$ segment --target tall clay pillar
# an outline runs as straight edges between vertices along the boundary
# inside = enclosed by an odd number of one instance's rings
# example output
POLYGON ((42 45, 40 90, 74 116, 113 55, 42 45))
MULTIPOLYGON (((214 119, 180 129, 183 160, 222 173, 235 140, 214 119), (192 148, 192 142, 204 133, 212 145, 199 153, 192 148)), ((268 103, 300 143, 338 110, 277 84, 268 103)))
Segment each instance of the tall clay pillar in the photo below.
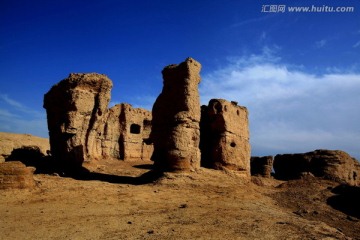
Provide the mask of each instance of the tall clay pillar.
POLYGON ((164 68, 162 72, 163 76, 163 88, 161 93, 154 104, 152 111, 153 116, 151 138, 154 145, 154 152, 152 158, 154 160, 156 168, 167 171, 191 171, 200 167, 200 152, 199 148, 200 134, 200 102, 198 90, 198 85, 201 79, 199 74, 201 69, 200 63, 191 58, 187 58, 184 62, 178 65, 170 65, 164 68))
POLYGON ((110 99, 110 93, 112 86, 111 80, 105 75, 93 73, 83 74, 70 74, 70 76, 52 87, 44 96, 44 108, 46 109, 51 149, 52 155, 61 165, 69 170, 75 170, 80 167, 84 161, 90 160, 91 157, 101 157, 101 149, 96 153, 96 143, 101 136, 103 126, 102 121, 103 117, 107 111, 107 107, 110 99))

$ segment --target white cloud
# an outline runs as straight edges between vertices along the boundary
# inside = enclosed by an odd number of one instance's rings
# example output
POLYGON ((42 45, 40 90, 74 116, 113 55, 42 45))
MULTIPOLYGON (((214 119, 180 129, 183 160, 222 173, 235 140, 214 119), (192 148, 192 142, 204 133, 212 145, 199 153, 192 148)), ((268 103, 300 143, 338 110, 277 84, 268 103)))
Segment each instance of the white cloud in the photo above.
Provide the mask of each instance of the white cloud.
POLYGON ((34 111, 36 110, 31 109, 19 102, 11 98, 6 94, 0 94, 0 100, 1 100, 7 104, 9 106, 10 106, 12 111, 18 111, 22 113, 28 114, 32 114, 37 116, 42 115, 39 111, 34 111))
POLYGON ((244 20, 240 22, 234 23, 236 24, 231 25, 231 27, 240 27, 245 25, 249 25, 249 24, 261 22, 270 19, 268 18, 272 18, 275 16, 273 15, 264 15, 264 16, 256 18, 255 18, 244 20))
POLYGON ((356 42, 353 46, 353 48, 356 48, 360 46, 360 41, 356 42))
POLYGON ((266 39, 267 37, 267 33, 264 31, 263 31, 260 37, 262 40, 266 39))
POLYGON ((16 115, 12 113, 5 109, 0 109, 0 119, 5 118, 11 118, 16 117, 16 115))
POLYGON ((329 74, 311 74, 299 69, 295 69, 281 62, 280 58, 266 48, 263 54, 234 58, 226 67, 204 75, 200 88, 202 104, 207 104, 211 98, 222 98, 236 101, 248 108, 250 115, 251 142, 254 155, 274 154, 288 152, 310 151, 319 148, 338 149, 346 151, 360 160, 360 150, 358 144, 360 140, 360 93, 360 74, 340 72, 329 74))
POLYGON ((326 39, 322 39, 322 40, 316 42, 315 44, 316 48, 322 48, 327 44, 327 40, 326 39))
POLYGON ((0 117, 0 131, 3 132, 22 133, 31 134, 33 135, 47 138, 48 137, 48 133, 46 117, 44 118, 38 119, 34 119, 12 118, 4 118, 0 117))
POLYGON ((13 107, 21 109, 25 107, 20 103, 10 98, 5 94, 0 94, 0 98, 8 104, 13 107))
POLYGON ((48 137, 47 123, 46 116, 44 111, 40 112, 29 108, 23 104, 11 98, 5 94, 0 94, 0 100, 1 105, 0 112, 0 131, 7 132, 22 133, 26 133, 44 137, 48 137))

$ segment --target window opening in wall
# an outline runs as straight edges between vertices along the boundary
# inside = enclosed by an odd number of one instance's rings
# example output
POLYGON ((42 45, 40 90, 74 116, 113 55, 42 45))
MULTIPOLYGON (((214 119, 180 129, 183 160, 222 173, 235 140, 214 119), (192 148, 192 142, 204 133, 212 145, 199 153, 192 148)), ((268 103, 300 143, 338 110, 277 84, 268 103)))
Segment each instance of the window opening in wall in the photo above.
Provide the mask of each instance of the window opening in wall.
POLYGON ((137 124, 131 124, 130 129, 130 133, 135 134, 140 134, 141 128, 141 126, 137 124))

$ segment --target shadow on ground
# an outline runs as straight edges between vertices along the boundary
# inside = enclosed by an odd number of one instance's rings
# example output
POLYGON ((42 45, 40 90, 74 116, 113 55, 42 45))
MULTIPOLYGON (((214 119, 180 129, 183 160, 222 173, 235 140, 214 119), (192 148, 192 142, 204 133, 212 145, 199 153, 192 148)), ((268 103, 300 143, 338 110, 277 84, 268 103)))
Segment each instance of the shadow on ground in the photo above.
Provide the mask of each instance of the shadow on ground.
POLYGON ((345 185, 340 185, 336 187, 335 187, 332 191, 335 195, 328 198, 327 200, 327 204, 331 206, 331 207, 344 213, 350 216, 360 219, 360 187, 351 186, 345 185))
POLYGON ((121 184, 125 184, 138 185, 151 183, 163 176, 163 173, 158 171, 153 170, 153 164, 146 164, 136 165, 133 167, 140 169, 146 169, 151 170, 141 175, 136 177, 128 176, 121 176, 110 174, 101 173, 95 172, 91 172, 87 169, 83 167, 79 169, 67 169, 57 163, 51 156, 47 156, 42 153, 39 148, 35 146, 29 147, 24 147, 13 150, 10 156, 6 158, 6 161, 19 161, 28 166, 36 168, 34 174, 52 174, 56 173, 61 176, 66 177, 70 177, 77 180, 93 180, 121 184))
POLYGON ((136 177, 128 176, 121 176, 109 174, 94 172, 90 172, 86 169, 82 169, 81 173, 70 175, 70 177, 75 179, 78 180, 83 180, 87 181, 91 180, 100 181, 119 184, 123 184, 140 185, 152 183, 154 182, 163 176, 163 173, 158 171, 152 170, 145 173, 141 175, 136 177))
POLYGON ((35 146, 27 146, 23 147, 14 149, 13 150, 10 155, 4 160, 7 161, 19 161, 26 165, 28 167, 35 167, 35 174, 49 174, 58 173, 59 171, 59 167, 58 165, 53 159, 50 155, 45 155, 41 152, 39 147, 35 146))

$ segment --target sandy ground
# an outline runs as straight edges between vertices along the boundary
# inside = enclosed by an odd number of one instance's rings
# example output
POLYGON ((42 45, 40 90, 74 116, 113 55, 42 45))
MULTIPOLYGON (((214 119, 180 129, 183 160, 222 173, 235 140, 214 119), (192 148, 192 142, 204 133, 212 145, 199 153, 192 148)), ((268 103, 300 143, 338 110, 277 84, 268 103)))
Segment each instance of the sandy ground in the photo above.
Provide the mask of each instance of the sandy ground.
POLYGON ((50 148, 49 141, 49 139, 35 136, 28 134, 20 134, 14 133, 0 132, 0 163, 5 161, 6 158, 11 155, 12 151, 17 148, 19 148, 25 146, 35 146, 39 147, 40 151, 45 155, 50 148))
POLYGON ((338 183, 311 179, 288 182, 284 182, 271 179, 254 178, 249 183, 232 173, 205 169, 189 174, 165 174, 157 178, 149 174, 151 161, 125 163, 121 161, 109 160, 100 164, 88 166, 91 171, 96 172, 82 179, 76 179, 54 175, 36 174, 37 188, 29 190, 0 190, 0 239, 360 239, 360 224, 359 219, 332 208, 326 202, 328 198, 335 194, 331 191, 338 183))

